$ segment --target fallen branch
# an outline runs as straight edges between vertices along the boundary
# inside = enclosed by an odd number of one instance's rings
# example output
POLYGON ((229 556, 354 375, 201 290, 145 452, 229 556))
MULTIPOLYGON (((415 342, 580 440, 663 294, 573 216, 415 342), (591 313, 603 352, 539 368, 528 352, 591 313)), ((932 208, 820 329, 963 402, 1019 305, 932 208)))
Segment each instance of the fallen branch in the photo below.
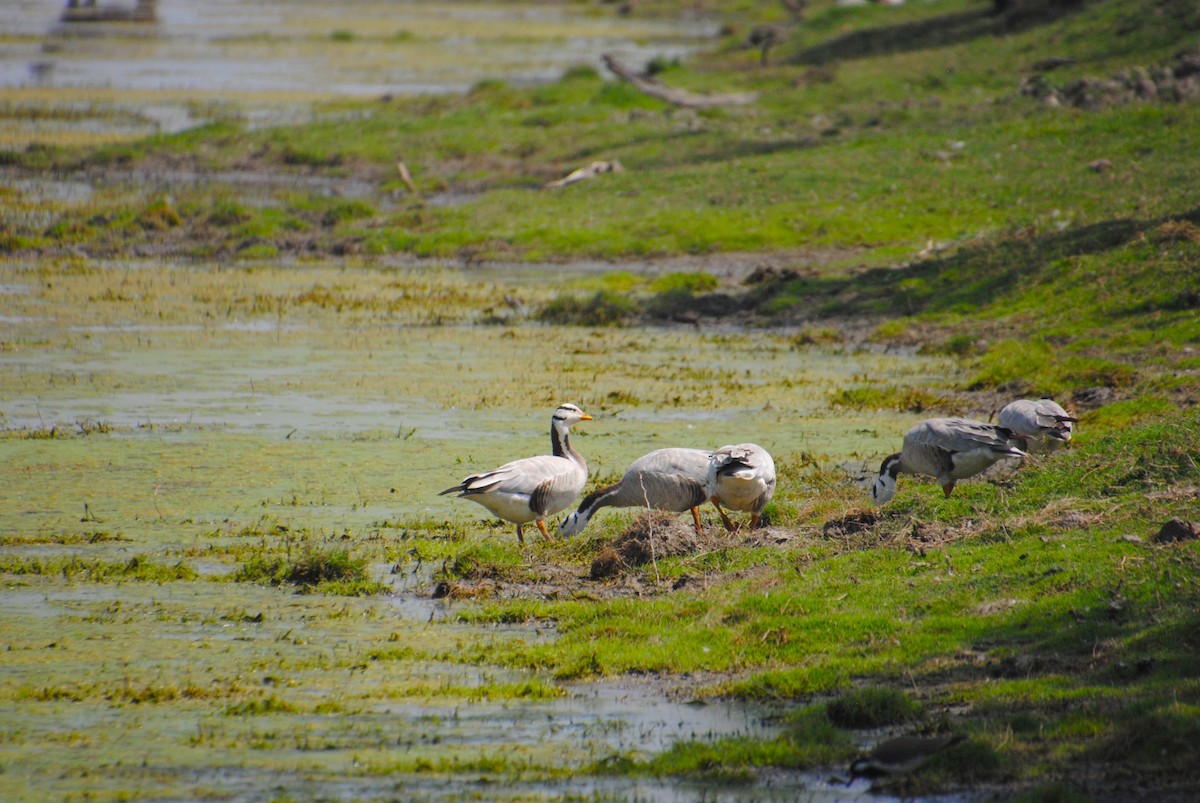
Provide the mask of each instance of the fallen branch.
POLYGON ((585 167, 576 169, 563 178, 551 181, 546 184, 545 188, 555 188, 564 186, 605 173, 614 172, 623 172, 623 168, 619 161, 614 160, 610 162, 602 161, 595 161, 585 167))
POLYGON ((623 80, 631 84, 642 93, 678 106, 690 108, 701 108, 730 105, 744 105, 755 102, 759 93, 751 92, 704 95, 685 90, 668 87, 654 79, 640 75, 621 63, 611 54, 603 54, 602 59, 610 71, 623 80))

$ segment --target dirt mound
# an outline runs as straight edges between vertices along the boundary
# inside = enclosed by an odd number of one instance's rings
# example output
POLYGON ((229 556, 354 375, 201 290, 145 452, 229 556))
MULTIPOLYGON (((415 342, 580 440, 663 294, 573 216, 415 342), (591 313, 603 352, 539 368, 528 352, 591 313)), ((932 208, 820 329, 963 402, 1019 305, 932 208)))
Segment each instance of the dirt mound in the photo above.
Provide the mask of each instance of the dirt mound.
POLYGON ((870 530, 880 519, 879 511, 875 510, 865 509, 852 511, 841 517, 827 521, 822 528, 822 534, 826 537, 835 538, 841 536, 855 534, 870 530))
POLYGON ((1161 528, 1151 539, 1156 543, 1170 543, 1193 540, 1199 538, 1196 525, 1191 522, 1180 519, 1170 519, 1161 528))
POLYGON ((699 536, 689 520, 662 511, 647 511, 638 516, 617 538, 611 546, 601 551, 593 561, 590 575, 593 580, 613 577, 628 569, 643 565, 664 557, 686 555, 726 547, 730 544, 729 536, 712 528, 699 536))

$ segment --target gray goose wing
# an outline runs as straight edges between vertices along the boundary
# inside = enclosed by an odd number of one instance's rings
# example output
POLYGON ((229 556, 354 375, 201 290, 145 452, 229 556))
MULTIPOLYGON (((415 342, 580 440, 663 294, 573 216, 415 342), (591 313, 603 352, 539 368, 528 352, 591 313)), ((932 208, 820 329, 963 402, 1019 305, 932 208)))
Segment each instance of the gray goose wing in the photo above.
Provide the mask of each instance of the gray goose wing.
POLYGON ((508 493, 533 494, 546 483, 555 481, 559 476, 572 474, 575 465, 571 460, 550 455, 542 455, 515 460, 492 470, 469 476, 458 485, 441 492, 442 495, 455 492, 462 496, 488 493, 494 491, 508 493))
POLYGON ((944 418, 929 420, 910 431, 909 436, 913 442, 937 448, 952 454, 987 447, 999 452, 1012 453, 1013 450, 1009 443, 1012 433, 1006 429, 967 418, 944 418))

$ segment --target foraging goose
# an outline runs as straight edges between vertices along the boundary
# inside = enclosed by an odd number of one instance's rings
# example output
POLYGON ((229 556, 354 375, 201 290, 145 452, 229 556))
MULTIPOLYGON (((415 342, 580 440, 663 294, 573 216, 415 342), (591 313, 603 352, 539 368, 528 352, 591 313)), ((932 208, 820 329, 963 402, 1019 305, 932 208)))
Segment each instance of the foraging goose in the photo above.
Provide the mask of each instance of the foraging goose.
POLYGON ((1025 399, 1014 401, 1002 409, 999 414, 999 425, 1015 432, 1020 444, 1026 451, 1050 452, 1062 447, 1070 440, 1073 434, 1073 424, 1079 420, 1069 415, 1065 409, 1048 397, 1036 401, 1025 399))
POLYGON ((909 773, 922 765, 938 752, 964 741, 966 737, 960 734, 951 736, 935 737, 903 736, 890 739, 877 745, 869 754, 856 760, 850 765, 848 787, 856 778, 863 777, 874 779, 909 773))
POLYGON ((721 447, 714 452, 708 467, 706 482, 706 490, 709 499, 717 509, 727 530, 732 532, 735 528, 722 506, 735 510, 751 513, 750 527, 757 526, 762 512, 774 493, 776 482, 775 466, 771 455, 759 445, 749 443, 721 447))
POLYGON ((965 418, 934 418, 920 422, 905 434, 901 451, 884 459, 871 491, 872 500, 881 506, 895 495, 898 474, 903 473, 923 474, 935 477, 946 497, 950 496, 957 481, 980 473, 1001 459, 1012 456, 1025 458, 1026 453, 1009 442, 1015 437, 1012 430, 965 418))
POLYGON ((691 510, 698 535, 702 531, 698 508, 708 498, 705 487, 711 451, 687 448, 666 448, 653 451, 638 458, 629 465, 619 482, 596 490, 586 496, 577 510, 561 523, 557 531, 559 536, 570 536, 582 531, 594 514, 603 507, 645 507, 679 513, 691 510))
POLYGON ((500 518, 516 524, 517 538, 523 543, 523 525, 533 520, 547 541, 553 541, 544 524, 545 518, 566 508, 578 497, 588 479, 585 459, 569 444, 569 426, 593 418, 574 404, 568 403, 559 406, 553 414, 551 428, 552 454, 518 459, 495 469, 466 477, 460 484, 442 491, 439 495, 454 493, 459 497, 479 503, 500 518))

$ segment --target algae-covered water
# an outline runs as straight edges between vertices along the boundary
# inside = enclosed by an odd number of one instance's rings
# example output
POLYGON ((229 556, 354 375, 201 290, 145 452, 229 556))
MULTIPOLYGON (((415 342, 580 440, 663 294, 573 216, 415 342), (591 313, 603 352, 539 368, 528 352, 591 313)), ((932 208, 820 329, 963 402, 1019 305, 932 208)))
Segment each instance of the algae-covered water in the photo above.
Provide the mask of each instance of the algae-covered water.
POLYGON ((658 446, 758 441, 782 459, 871 460, 891 445, 900 416, 847 414, 829 406, 829 394, 845 383, 922 380, 945 375, 949 366, 931 358, 795 346, 786 332, 681 328, 601 329, 539 325, 518 311, 579 281, 561 266, 506 279, 498 270, 346 263, 220 266, 66 261, 0 265, 0 457, 7 479, 0 487, 0 699, 0 795, 9 800, 60 797, 269 800, 281 797, 349 799, 551 799, 734 800, 833 799, 861 794, 806 775, 726 789, 604 775, 575 780, 579 768, 660 751, 676 740, 771 734, 781 711, 745 703, 693 701, 652 683, 567 684, 533 673, 479 665, 490 644, 554 639, 552 626, 479 627, 455 621, 465 603, 430 599, 429 575, 450 542, 513 538, 510 527, 489 525, 480 508, 435 495, 470 471, 548 449, 549 414, 558 402, 574 400, 595 416, 575 434, 596 475, 615 474, 633 457, 658 446), (368 560, 388 592, 367 597, 297 593, 290 587, 237 580, 246 564, 313 549, 343 549, 368 560))
MULTIPOLYGON (((878 412, 852 414, 829 403, 838 388, 865 382, 914 383, 943 376, 950 366, 943 360, 841 349, 798 348, 786 332, 677 328, 601 329, 543 326, 509 314, 507 322, 479 324, 478 308, 502 322, 511 310, 495 299, 551 292, 546 281, 505 288, 482 272, 384 269, 341 264, 245 268, 90 263, 85 267, 8 266, 3 277, 5 348, 0 354, 0 421, 14 431, 99 432, 97 437, 61 440, 11 439, 4 446, 11 453, 61 451, 62 457, 28 472, 51 471, 39 491, 60 500, 74 493, 74 510, 105 507, 89 477, 98 460, 135 483, 105 490, 134 498, 151 490, 157 509, 206 519, 227 514, 231 502, 242 508, 278 499, 335 508, 345 525, 368 517, 407 518, 460 515, 463 504, 434 494, 470 471, 549 449, 549 415, 559 403, 573 400, 596 418, 576 429, 575 440, 596 475, 617 473, 636 456, 668 444, 713 448, 730 442, 757 441, 776 454, 876 462, 911 416, 878 412)), ((23 521, 47 528, 55 522, 34 516, 23 521)))
MULTIPOLYGON (((849 383, 910 383, 946 377, 951 367, 939 359, 797 345, 788 331, 688 328, 596 329, 538 325, 527 312, 559 292, 587 292, 597 266, 477 266, 319 261, 279 264, 78 260, 0 262, 0 799, 192 799, 781 801, 859 799, 866 789, 827 782, 824 774, 790 773, 735 786, 623 776, 618 767, 686 741, 775 734, 782 709, 742 702, 694 699, 682 683, 627 679, 582 683, 489 664, 489 650, 555 639, 551 623, 482 627, 458 619, 474 603, 433 598, 434 575, 460 549, 514 536, 474 505, 436 495, 471 471, 548 450, 549 415, 562 401, 575 401, 595 417, 573 434, 596 479, 616 475, 635 457, 655 447, 758 441, 780 459, 867 465, 891 449, 908 416, 850 413, 830 407, 830 394, 849 383), (248 570, 338 550, 368 564, 374 593, 302 593, 248 570)), ((462 91, 482 79, 536 84, 614 50, 628 63, 681 56, 714 31, 711 23, 666 23, 617 16, 610 6, 302 0, 259 3, 162 1, 155 25, 61 25, 59 0, 19 0, 0 15, 0 147, 118 141, 225 117, 265 123, 307 118, 338 97, 462 91)), ((8 187, 28 202, 15 213, 53 224, 58 209, 92 201, 104 186, 45 176, 8 187)), ((532 542, 520 552, 526 563, 541 561, 544 547, 532 542)), ((357 198, 347 180, 331 189, 357 198)))

